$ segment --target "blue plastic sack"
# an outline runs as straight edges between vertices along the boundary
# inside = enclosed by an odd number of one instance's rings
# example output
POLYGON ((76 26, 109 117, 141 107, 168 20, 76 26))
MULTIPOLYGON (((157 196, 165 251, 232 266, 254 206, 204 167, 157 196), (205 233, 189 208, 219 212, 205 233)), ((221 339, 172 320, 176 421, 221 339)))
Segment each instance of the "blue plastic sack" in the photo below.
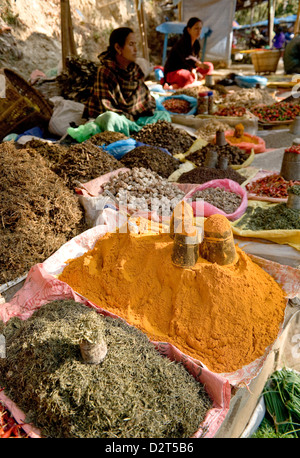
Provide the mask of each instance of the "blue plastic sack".
MULTIPOLYGON (((119 160, 127 153, 136 148, 140 146, 151 146, 137 141, 131 138, 128 139, 122 140, 120 140, 112 143, 106 146, 100 146, 101 149, 110 154, 116 159, 119 160)), ((167 154, 171 155, 171 153, 167 150, 163 148, 157 147, 159 149, 163 151, 167 154)))
POLYGON ((156 100, 156 106, 157 110, 166 111, 173 114, 179 114, 179 113, 172 112, 168 110, 164 107, 163 102, 169 99, 179 99, 184 100, 190 103, 190 108, 189 112, 185 113, 180 113, 180 114, 185 115, 195 115, 197 112, 197 100, 195 97, 191 97, 184 94, 179 94, 181 95, 174 95, 170 96, 160 97, 156 100))
POLYGON ((257 84, 260 84, 261 88, 266 86, 268 81, 266 77, 256 75, 254 76, 236 76, 235 79, 236 84, 240 87, 245 88, 251 88, 256 87, 257 84))

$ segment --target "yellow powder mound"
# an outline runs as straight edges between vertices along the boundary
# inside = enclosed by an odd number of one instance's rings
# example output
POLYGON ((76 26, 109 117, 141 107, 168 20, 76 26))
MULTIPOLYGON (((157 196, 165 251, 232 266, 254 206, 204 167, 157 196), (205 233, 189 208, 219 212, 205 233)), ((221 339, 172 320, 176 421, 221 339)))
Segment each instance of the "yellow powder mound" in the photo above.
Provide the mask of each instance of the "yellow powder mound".
POLYGON ((183 269, 174 265, 171 260, 173 241, 168 234, 150 234, 108 233, 96 243, 95 248, 80 257, 70 261, 59 278, 68 284, 76 291, 97 305, 123 318, 129 323, 142 330, 152 340, 172 343, 184 353, 203 362, 213 372, 230 372, 241 368, 263 355, 267 346, 274 342, 278 334, 280 324, 283 320, 286 303, 283 291, 273 278, 252 261, 244 252, 237 247, 237 262, 226 266, 219 266, 200 258, 192 269, 183 269))

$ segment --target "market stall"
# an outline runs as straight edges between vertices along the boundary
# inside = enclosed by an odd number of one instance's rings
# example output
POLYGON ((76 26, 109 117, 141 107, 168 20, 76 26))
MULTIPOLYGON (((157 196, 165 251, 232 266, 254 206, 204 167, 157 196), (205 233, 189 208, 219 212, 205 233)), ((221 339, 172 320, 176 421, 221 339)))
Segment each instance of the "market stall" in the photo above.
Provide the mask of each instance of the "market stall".
POLYGON ((291 339, 299 335, 300 235, 299 217, 300 155, 298 132, 292 129, 299 114, 297 102, 282 101, 266 86, 257 87, 257 79, 238 78, 239 85, 231 90, 219 83, 195 85, 176 91, 165 91, 160 85, 149 82, 160 115, 154 121, 141 123, 124 121, 104 131, 99 122, 82 120, 82 105, 89 82, 83 77, 96 69, 84 65, 76 58, 68 64, 82 70, 82 100, 74 105, 67 95, 72 91, 71 74, 60 77, 65 91, 53 111, 39 92, 27 90, 30 85, 6 69, 2 71, 8 81, 8 95, 26 106, 26 119, 15 120, 9 106, 0 105, 11 123, 3 134, 0 148, 3 165, 0 172, 3 200, 1 213, 0 328, 0 414, 5 420, 0 433, 1 437, 147 437, 180 438, 247 437, 252 415, 260 405, 262 391, 270 375, 286 365, 299 371, 295 355, 299 342, 291 339), (43 136, 44 124, 51 126, 51 135, 43 136), (95 379, 102 389, 95 390, 95 379), (76 125, 69 126, 76 116, 76 125))

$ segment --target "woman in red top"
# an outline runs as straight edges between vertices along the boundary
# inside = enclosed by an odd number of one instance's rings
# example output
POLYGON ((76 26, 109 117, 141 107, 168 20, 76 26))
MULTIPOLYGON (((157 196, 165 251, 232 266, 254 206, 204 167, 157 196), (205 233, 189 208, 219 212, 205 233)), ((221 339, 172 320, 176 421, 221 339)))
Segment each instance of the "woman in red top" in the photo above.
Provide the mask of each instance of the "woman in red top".
POLYGON ((214 68, 212 63, 208 62, 202 63, 200 60, 200 52, 201 48, 199 39, 203 25, 201 19, 195 17, 191 17, 188 22, 179 41, 175 44, 171 50, 164 67, 164 81, 170 85, 172 85, 174 89, 180 88, 192 83, 197 79, 202 79, 207 74, 211 74, 214 68))

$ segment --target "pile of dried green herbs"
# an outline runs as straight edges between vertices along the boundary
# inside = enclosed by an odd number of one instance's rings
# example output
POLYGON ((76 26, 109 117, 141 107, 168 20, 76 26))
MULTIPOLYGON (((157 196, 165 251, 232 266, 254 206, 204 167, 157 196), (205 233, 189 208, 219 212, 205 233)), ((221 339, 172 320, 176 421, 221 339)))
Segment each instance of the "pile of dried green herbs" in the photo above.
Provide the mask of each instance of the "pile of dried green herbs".
POLYGON ((261 207, 248 207, 244 215, 235 226, 254 231, 265 230, 294 230, 300 229, 300 214, 299 210, 288 208, 285 203, 282 203, 265 208, 261 207))
POLYGON ((35 264, 45 260, 66 242, 82 232, 84 224, 84 214, 76 196, 54 172, 50 170, 43 158, 31 148, 26 149, 17 149, 12 142, 5 142, 0 145, 0 280, 0 284, 13 280, 24 274, 35 264))
POLYGON ((300 438, 300 374, 290 369, 283 368, 274 372, 269 378, 263 390, 263 394, 266 407, 266 413, 263 421, 253 437, 259 438, 263 437, 300 438))
MULTIPOLYGON (((160 355, 153 345, 142 332, 128 325, 122 320, 102 316, 92 309, 71 300, 60 300, 44 305, 25 321, 15 318, 10 319, 0 330, 6 337, 6 358, 0 360, 0 385, 5 387, 5 392, 26 414, 26 421, 31 422, 41 430, 44 437, 63 438, 143 438, 148 437, 171 438, 190 437, 199 427, 212 403, 203 386, 190 375, 182 365, 160 355), (105 359, 98 365, 83 363, 79 349, 78 341, 83 335, 83 323, 92 322, 92 333, 95 333, 96 326, 104 326, 104 334, 108 350, 105 359)), ((87 337, 92 334, 87 327, 87 337)))
POLYGON ((289 189, 289 192, 296 195, 300 195, 300 185, 293 185, 295 186, 291 186, 289 189))

